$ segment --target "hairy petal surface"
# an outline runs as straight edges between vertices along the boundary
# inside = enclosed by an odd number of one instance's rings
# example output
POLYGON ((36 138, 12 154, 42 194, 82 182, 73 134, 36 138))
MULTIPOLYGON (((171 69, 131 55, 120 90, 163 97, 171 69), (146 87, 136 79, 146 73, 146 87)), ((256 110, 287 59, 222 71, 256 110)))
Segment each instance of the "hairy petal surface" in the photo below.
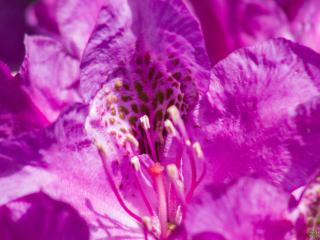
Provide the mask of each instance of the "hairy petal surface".
POLYGON ((68 54, 62 44, 52 38, 36 36, 38 37, 26 37, 25 41, 26 47, 26 56, 20 71, 23 80, 23 84, 28 93, 37 106, 51 122, 55 120, 62 109, 73 102, 80 101, 77 89, 79 70, 79 62, 68 54))
POLYGON ((89 232, 87 224, 71 206, 65 203, 54 200, 43 193, 39 192, 15 200, 10 202, 5 205, 0 207, 0 239, 5 240, 22 240, 26 239, 41 240, 54 240, 59 239, 82 240, 89 240, 89 232))
POLYGON ((197 136, 202 136, 202 144, 204 148, 205 155, 212 157, 212 168, 210 172, 215 183, 246 174, 255 173, 283 186, 288 191, 304 184, 320 164, 318 143, 320 136, 318 116, 319 112, 318 101, 319 103, 320 70, 319 66, 320 56, 311 50, 307 48, 283 39, 274 39, 255 46, 237 51, 214 67, 210 90, 205 97, 201 100, 197 115, 198 126, 203 126, 197 136))

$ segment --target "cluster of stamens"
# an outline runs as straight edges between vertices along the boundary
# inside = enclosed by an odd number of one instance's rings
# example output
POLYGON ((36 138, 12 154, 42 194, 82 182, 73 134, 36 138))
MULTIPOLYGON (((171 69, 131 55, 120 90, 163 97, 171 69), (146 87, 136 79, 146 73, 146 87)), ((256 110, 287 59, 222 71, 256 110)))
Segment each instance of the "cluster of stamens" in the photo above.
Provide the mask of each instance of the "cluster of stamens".
POLYGON ((128 68, 119 70, 120 74, 115 76, 97 95, 93 102, 90 114, 86 122, 86 129, 92 136, 98 149, 104 166, 104 170, 112 190, 120 205, 128 215, 140 223, 147 234, 151 234, 160 239, 166 239, 174 228, 181 223, 186 202, 190 201, 195 189, 205 174, 205 166, 201 160, 204 156, 200 144, 191 140, 184 122, 183 116, 196 98, 192 77, 192 63, 185 67, 183 58, 177 58, 173 55, 169 54, 166 62, 160 62, 146 53, 138 55, 131 63, 128 68), (136 210, 142 208, 147 211, 137 213, 130 209, 130 197, 135 198, 138 193, 144 206, 135 206, 136 210), (122 163, 130 163, 133 175, 120 167, 122 163), (117 180, 113 174, 112 163, 119 167, 117 180), (152 186, 151 193, 157 198, 152 198, 146 188, 150 182, 152 186), (112 145, 115 145, 113 155, 110 151, 112 145), (197 169, 202 171, 198 178, 197 169), (114 155, 118 155, 118 159, 115 159, 114 155), (196 165, 201 163, 202 167, 196 165), (178 146, 179 150, 174 149, 178 146))
MULTIPOLYGON (((141 216, 129 209, 118 189, 107 167, 106 168, 108 179, 115 194, 120 204, 126 212, 143 226, 145 230, 160 239, 166 239, 174 228, 181 223, 183 212, 185 205, 191 198, 195 189, 204 176, 204 164, 201 176, 197 178, 197 170, 196 163, 203 158, 203 153, 199 142, 192 142, 189 136, 178 109, 174 106, 170 106, 168 110, 170 118, 164 121, 164 126, 168 136, 176 139, 183 146, 184 150, 182 154, 176 156, 176 163, 173 162, 165 164, 158 160, 152 137, 150 134, 150 125, 148 116, 144 115, 139 119, 141 126, 144 130, 151 152, 148 157, 152 159, 152 163, 148 165, 141 161, 141 155, 135 153, 134 149, 138 149, 139 142, 132 134, 128 135, 128 144, 126 147, 130 149, 130 162, 135 172, 135 184, 137 185, 145 206, 148 210, 149 215, 141 216), (157 206, 153 206, 143 188, 142 184, 146 177, 152 179, 155 192, 157 196, 157 206), (183 163, 189 166, 189 174, 191 177, 191 181, 183 176, 182 163, 182 159, 189 159, 189 163, 183 163), (143 169, 147 172, 148 176, 143 176, 143 169), (188 186, 185 185, 188 181, 188 186)), ((104 161, 106 161, 106 154, 103 147, 99 147, 100 154, 104 161)))

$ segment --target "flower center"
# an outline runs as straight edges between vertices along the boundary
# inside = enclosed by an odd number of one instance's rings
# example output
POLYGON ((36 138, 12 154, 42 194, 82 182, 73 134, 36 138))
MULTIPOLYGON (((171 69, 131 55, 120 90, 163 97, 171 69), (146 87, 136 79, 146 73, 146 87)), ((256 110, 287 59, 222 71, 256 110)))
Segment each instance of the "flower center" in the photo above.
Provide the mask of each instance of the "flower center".
POLYGON ((205 168, 203 164, 201 176, 197 176, 197 162, 202 163, 203 155, 200 144, 191 140, 184 122, 183 117, 198 98, 192 81, 192 67, 187 68, 183 62, 183 58, 178 58, 173 54, 169 55, 166 61, 152 58, 148 52, 134 58, 129 66, 121 67, 115 72, 113 77, 97 95, 91 104, 90 112, 86 122, 86 131, 92 135, 104 165, 105 172, 110 185, 122 208, 133 218, 141 224, 146 231, 161 239, 166 239, 174 228, 180 224, 185 205, 191 198, 195 189, 205 174, 205 168), (134 203, 134 208, 146 208, 148 213, 136 213, 127 206, 131 198, 134 203), (141 202, 136 203, 137 192, 140 196, 141 202), (129 165, 131 170, 125 167, 129 165), (149 191, 150 186, 153 193, 149 191))

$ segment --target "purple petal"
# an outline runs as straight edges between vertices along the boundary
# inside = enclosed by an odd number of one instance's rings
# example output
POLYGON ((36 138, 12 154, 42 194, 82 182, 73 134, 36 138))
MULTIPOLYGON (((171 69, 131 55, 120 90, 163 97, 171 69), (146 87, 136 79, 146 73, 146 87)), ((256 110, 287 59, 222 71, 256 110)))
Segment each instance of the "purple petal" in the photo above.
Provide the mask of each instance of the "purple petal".
POLYGON ((5 62, 9 65, 14 69, 17 69, 21 62, 23 58, 24 52, 23 39, 26 28, 24 17, 25 10, 28 4, 28 1, 14 0, 2 0, 0 3, 0 37, 1 35, 0 44, 0 60, 5 62))
POLYGON ((222 192, 218 190, 213 186, 207 187, 206 193, 202 193, 199 197, 194 199, 192 203, 188 207, 184 223, 184 227, 190 237, 195 236, 191 239, 207 239, 209 235, 215 239, 244 239, 285 239, 286 234, 291 234, 296 235, 294 224, 290 219, 288 213, 288 203, 290 196, 271 185, 261 180, 247 178, 243 178, 222 192))
POLYGON ((0 62, 0 83, 1 87, 0 92, 0 139, 5 139, 13 137, 25 132, 36 129, 41 128, 47 125, 48 123, 47 119, 43 115, 37 108, 23 89, 21 85, 21 81, 20 76, 12 77, 9 69, 6 65, 0 62))
POLYGON ((87 224, 71 206, 62 202, 56 201, 41 193, 36 193, 31 195, 18 199, 9 203, 4 206, 0 207, 0 239, 7 240, 22 240, 26 239, 41 240, 54 240, 59 239, 82 240, 89 240, 89 233, 87 224))
POLYGON ((77 85, 79 70, 79 62, 68 54, 60 43, 53 39, 45 37, 27 37, 25 41, 26 47, 26 56, 20 71, 23 81, 25 87, 34 102, 50 121, 54 121, 62 109, 68 105, 76 101, 80 101, 77 91, 77 85))
POLYGON ((102 0, 89 0, 85 1, 81 0, 40 0, 30 8, 27 16, 29 24, 38 32, 41 32, 59 39, 73 57, 80 59, 83 51, 93 29, 94 28, 99 11, 104 1, 102 0))
POLYGON ((213 70, 214 75, 207 96, 202 99, 198 113, 199 125, 203 127, 198 136, 202 136, 202 143, 205 154, 212 162, 211 174, 215 182, 225 181, 229 178, 254 173, 282 185, 286 189, 291 190, 305 183, 309 177, 319 166, 320 162, 318 145, 320 137, 319 112, 320 56, 308 48, 304 47, 283 39, 276 39, 265 42, 254 47, 242 49, 232 54, 227 58, 216 65, 213 70))
POLYGON ((287 16, 288 16, 289 20, 292 20, 296 15, 299 10, 299 9, 304 2, 308 2, 309 1, 299 0, 276 0, 276 1, 283 9, 287 16))
POLYGON ((290 38, 288 23, 285 15, 277 4, 273 1, 247 0, 241 0, 237 1, 229 0, 206 0, 202 1, 192 0, 185 0, 190 3, 194 9, 195 13, 199 19, 203 30, 209 55, 212 62, 215 63, 225 57, 231 52, 236 49, 254 44, 260 41, 265 40, 271 37, 286 37, 290 38))
POLYGON ((80 105, 76 105, 63 114, 53 126, 44 132, 37 133, 32 135, 30 134, 14 140, 1 142, 0 147, 1 157, 5 160, 7 164, 3 166, 0 165, 0 191, 5 194, 0 196, 0 203, 4 203, 30 193, 35 192, 41 189, 46 193, 52 197, 66 202, 72 205, 90 224, 90 234, 95 237, 117 236, 125 238, 127 237, 139 239, 142 233, 140 227, 122 209, 109 186, 103 168, 102 163, 96 148, 85 134, 83 124, 85 118, 87 114, 87 107, 80 105))
POLYGON ((165 64, 172 60, 168 59, 168 55, 174 55, 170 57, 178 58, 177 65, 181 59, 186 65, 184 69, 180 66, 176 67, 172 66, 167 66, 172 73, 183 70, 183 76, 187 67, 194 71, 195 81, 202 90, 207 89, 207 84, 209 63, 206 56, 199 27, 182 2, 179 0, 155 1, 149 0, 145 2, 135 1, 130 1, 129 4, 113 1, 103 8, 100 14, 97 25, 92 35, 85 52, 81 66, 81 90, 84 97, 87 100, 93 97, 103 83, 109 80, 110 77, 128 66, 139 54, 143 58, 146 52, 158 59, 163 59, 165 64))
POLYGON ((307 46, 314 49, 315 51, 320 52, 319 42, 320 36, 319 22, 320 20, 320 12, 319 10, 320 6, 320 2, 316 0, 312 0, 308 1, 305 1, 301 4, 297 13, 292 23, 293 32, 298 42, 307 46))
POLYGON ((39 0, 28 9, 26 17, 27 19, 28 24, 37 32, 41 32, 47 34, 51 34, 57 36, 60 34, 56 16, 57 8, 57 0, 39 0))
POLYGON ((98 15, 100 9, 103 3, 103 0, 57 0, 57 9, 56 16, 62 40, 71 53, 73 53, 80 59, 92 31, 95 25, 98 15))

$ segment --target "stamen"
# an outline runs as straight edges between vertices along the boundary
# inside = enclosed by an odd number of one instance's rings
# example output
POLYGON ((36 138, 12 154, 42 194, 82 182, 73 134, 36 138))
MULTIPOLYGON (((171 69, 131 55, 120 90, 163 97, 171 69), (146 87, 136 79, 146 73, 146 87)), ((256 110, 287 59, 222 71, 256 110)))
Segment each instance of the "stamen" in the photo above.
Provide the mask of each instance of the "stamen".
POLYGON ((150 130, 150 124, 149 119, 147 115, 142 116, 140 119, 140 123, 141 121, 142 126, 146 132, 149 128, 150 130))
POLYGON ((153 231, 152 230, 152 222, 151 218, 147 216, 143 216, 142 219, 143 222, 149 232, 153 231))
POLYGON ((176 192, 177 193, 180 200, 184 205, 185 201, 184 190, 184 185, 182 181, 179 179, 179 175, 177 166, 174 164, 168 164, 166 168, 167 169, 167 173, 169 177, 171 182, 173 185, 176 192))
POLYGON ((128 133, 125 138, 124 145, 127 143, 131 143, 137 150, 139 146, 139 142, 138 141, 132 134, 128 133))
POLYGON ((185 127, 184 123, 182 119, 179 111, 175 105, 173 105, 169 107, 167 111, 169 114, 173 122, 174 123, 176 124, 181 133, 186 145, 189 146, 191 145, 191 143, 185 127))
POLYGON ((131 163, 134 167, 137 172, 141 170, 141 167, 139 159, 137 156, 133 156, 135 157, 132 157, 130 161, 131 163))
POLYGON ((164 123, 166 129, 168 133, 172 135, 172 136, 176 136, 176 130, 174 126, 170 120, 168 118, 164 123))
POLYGON ((142 126, 145 131, 146 137, 147 135, 147 140, 150 148, 153 160, 156 161, 157 159, 157 157, 153 142, 151 138, 149 130, 150 128, 150 124, 149 119, 147 115, 145 115, 141 117, 140 120, 142 126))
POLYGON ((118 191, 116 186, 108 169, 108 166, 106 162, 106 152, 98 145, 97 147, 99 155, 101 159, 103 166, 104 171, 111 188, 115 195, 121 207, 133 218, 137 221, 141 223, 142 223, 142 221, 141 217, 140 217, 129 209, 123 200, 119 192, 118 191))
POLYGON ((140 179, 139 177, 143 178, 142 177, 142 176, 138 176, 139 173, 141 175, 141 168, 140 161, 138 157, 139 156, 135 156, 130 159, 131 164, 134 166, 134 167, 136 171, 135 175, 135 179, 137 184, 137 186, 145 204, 151 216, 152 214, 153 216, 153 210, 149 201, 146 195, 141 186, 140 179))
POLYGON ((193 147, 193 149, 197 157, 197 158, 202 159, 203 159, 204 156, 203 153, 201 146, 199 142, 195 142, 192 147, 193 147))
POLYGON ((154 163, 150 168, 150 171, 154 179, 156 186, 157 186, 159 202, 159 219, 161 231, 161 236, 164 240, 167 236, 167 210, 166 191, 164 185, 163 178, 162 174, 163 176, 164 167, 158 163, 154 163))

